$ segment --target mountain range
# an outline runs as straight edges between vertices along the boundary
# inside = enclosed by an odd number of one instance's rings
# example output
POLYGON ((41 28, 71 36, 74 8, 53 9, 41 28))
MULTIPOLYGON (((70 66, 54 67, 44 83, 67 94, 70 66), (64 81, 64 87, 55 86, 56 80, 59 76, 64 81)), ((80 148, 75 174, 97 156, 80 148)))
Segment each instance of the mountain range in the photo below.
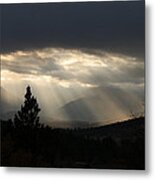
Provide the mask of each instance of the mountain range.
MULTIPOLYGON (((93 88, 83 93, 83 96, 64 104, 53 112, 51 108, 46 106, 40 101, 42 109, 47 107, 46 114, 40 113, 41 121, 51 126, 56 127, 83 127, 98 126, 108 124, 127 119, 129 119, 131 112, 138 112, 143 111, 142 105, 143 101, 140 97, 130 94, 126 91, 124 91, 118 88, 108 87, 100 87, 96 88, 93 88)), ((1 87, 0 115, 2 119, 7 119, 12 117, 19 108, 21 104, 19 97, 13 94, 1 87)))

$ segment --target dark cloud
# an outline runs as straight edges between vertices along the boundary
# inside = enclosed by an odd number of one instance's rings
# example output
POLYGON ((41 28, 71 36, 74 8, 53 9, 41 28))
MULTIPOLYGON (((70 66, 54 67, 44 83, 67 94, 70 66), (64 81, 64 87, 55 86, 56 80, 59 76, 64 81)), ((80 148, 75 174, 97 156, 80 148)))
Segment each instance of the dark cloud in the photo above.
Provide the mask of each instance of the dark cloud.
POLYGON ((119 52, 123 52, 140 54, 144 52, 144 15, 144 1, 129 1, 123 2, 117 1, 119 2, 99 2, 67 3, 53 3, 31 4, 9 4, 1 5, 1 25, 2 23, 1 31, 1 51, 3 52, 12 51, 20 49, 32 49, 41 48, 49 46, 55 46, 80 48, 83 47, 105 49, 114 50, 119 52))
MULTIPOLYGON (((121 114, 123 119, 125 115, 130 115, 130 110, 135 109, 134 113, 143 111, 141 105, 144 101, 144 84, 145 32, 145 1, 118 1, 116 2, 104 2, 62 3, 10 4, 0 5, 1 27, 0 47, 1 49, 2 85, 17 94, 22 94, 26 84, 30 84, 34 89, 34 91, 39 98, 42 106, 43 113, 48 114, 50 117, 54 111, 61 107, 70 118, 76 120, 74 117, 92 120, 101 118, 106 119, 111 118, 120 119, 121 114), (109 109, 112 109, 112 115, 109 109)), ((62 113, 63 120, 65 114, 62 113)), ((57 115, 60 115, 59 110, 57 115)))

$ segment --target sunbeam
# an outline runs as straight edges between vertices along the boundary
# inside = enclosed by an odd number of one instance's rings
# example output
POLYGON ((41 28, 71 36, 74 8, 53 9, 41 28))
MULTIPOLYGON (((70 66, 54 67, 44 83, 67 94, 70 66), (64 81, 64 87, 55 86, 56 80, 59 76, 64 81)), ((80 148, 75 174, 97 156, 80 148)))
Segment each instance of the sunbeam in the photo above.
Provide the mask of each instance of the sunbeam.
POLYGON ((144 111, 143 104, 144 100, 142 95, 144 91, 144 61, 138 57, 131 57, 127 55, 118 53, 109 52, 101 50, 93 50, 90 54, 90 50, 78 49, 69 49, 49 47, 49 48, 38 49, 29 51, 18 51, 2 55, 1 58, 2 65, 1 74, 1 86, 8 91, 10 91, 20 97, 23 97, 23 90, 27 84, 31 85, 39 101, 42 111, 41 115, 43 120, 52 123, 55 119, 73 124, 78 122, 90 124, 107 124, 116 121, 120 121, 129 118, 132 110, 133 113, 139 113, 144 111))

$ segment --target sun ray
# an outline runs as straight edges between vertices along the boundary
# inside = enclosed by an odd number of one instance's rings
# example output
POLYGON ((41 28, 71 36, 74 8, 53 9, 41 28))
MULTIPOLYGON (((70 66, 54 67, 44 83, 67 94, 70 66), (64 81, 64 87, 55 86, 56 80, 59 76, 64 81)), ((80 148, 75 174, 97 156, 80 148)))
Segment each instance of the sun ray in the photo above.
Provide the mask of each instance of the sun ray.
MULTIPOLYGON (((11 90, 14 94, 18 94, 21 98, 23 94, 23 90, 29 83, 32 87, 38 97, 42 110, 42 117, 46 115, 49 117, 53 117, 59 119, 64 120, 72 124, 71 115, 64 110, 58 111, 67 104, 82 99, 82 105, 94 118, 95 123, 101 124, 110 123, 117 120, 123 120, 130 117, 130 111, 134 110, 136 112, 144 111, 144 107, 142 105, 143 100, 136 94, 138 91, 143 92, 144 88, 144 77, 142 72, 144 69, 144 62, 137 57, 128 56, 123 54, 104 51, 102 50, 95 50, 90 53, 81 49, 70 49, 50 47, 48 48, 39 49, 28 51, 19 51, 7 54, 1 56, 2 61, 1 78, 1 86, 8 90, 11 90), (93 96, 90 95, 92 91, 93 96), (119 88, 119 92, 117 92, 119 88)), ((85 121, 83 118, 81 121, 85 121)), ((94 123, 93 121, 88 123, 94 123)))

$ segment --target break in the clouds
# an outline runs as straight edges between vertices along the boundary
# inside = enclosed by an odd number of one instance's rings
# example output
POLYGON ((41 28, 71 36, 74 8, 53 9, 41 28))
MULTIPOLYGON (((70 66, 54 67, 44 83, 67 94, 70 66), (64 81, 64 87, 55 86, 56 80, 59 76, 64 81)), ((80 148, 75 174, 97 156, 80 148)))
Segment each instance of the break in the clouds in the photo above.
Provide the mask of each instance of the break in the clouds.
POLYGON ((86 53, 85 51, 73 49, 53 48, 48 48, 44 49, 31 51, 19 51, 8 54, 1 55, 2 65, 2 77, 6 80, 11 78, 10 73, 14 74, 19 77, 19 79, 24 80, 28 79, 33 81, 37 78, 42 78, 43 77, 49 82, 53 83, 58 83, 62 86, 70 88, 68 87, 75 85, 81 87, 96 87, 112 85, 119 85, 123 88, 125 83, 136 87, 144 83, 144 62, 136 57, 128 56, 120 54, 113 53, 101 51, 93 51, 96 53, 86 53))
POLYGON ((139 57, 129 56, 122 54, 98 50, 93 50, 90 54, 89 49, 67 49, 50 47, 52 48, 47 48, 30 51, 18 51, 2 55, 1 58, 1 81, 2 87, 16 94, 23 95, 23 90, 26 85, 30 84, 38 97, 42 108, 42 112, 50 117, 66 120, 70 122, 82 122, 88 124, 95 123, 103 124, 112 122, 130 117, 131 111, 135 113, 142 113, 144 109, 143 105, 144 101, 144 61, 139 57), (109 113, 112 107, 113 114, 109 113))
MULTIPOLYGON (((38 98, 41 109, 42 120, 47 120, 48 118, 43 118, 44 114, 52 119, 48 120, 51 124, 53 118, 54 119, 66 121, 69 124, 82 123, 89 124, 103 124, 125 119, 130 118, 131 112, 139 114, 144 112, 144 57, 145 41, 144 34, 145 28, 144 15, 145 17, 144 9, 145 5, 144 1, 119 1, 117 2, 101 2, 67 3, 16 4, 1 5, 1 18, 2 22, 1 33, 1 85, 4 89, 4 101, 11 99, 15 100, 17 98, 10 98, 16 96, 23 97, 25 87, 29 84, 32 88, 34 93, 38 98)), ((12 104, 19 104, 23 101, 20 98, 20 103, 15 102, 12 104)), ((9 103, 3 103, 8 105, 2 108, 7 108, 9 103)), ((16 109, 10 108, 11 112, 16 109)))

